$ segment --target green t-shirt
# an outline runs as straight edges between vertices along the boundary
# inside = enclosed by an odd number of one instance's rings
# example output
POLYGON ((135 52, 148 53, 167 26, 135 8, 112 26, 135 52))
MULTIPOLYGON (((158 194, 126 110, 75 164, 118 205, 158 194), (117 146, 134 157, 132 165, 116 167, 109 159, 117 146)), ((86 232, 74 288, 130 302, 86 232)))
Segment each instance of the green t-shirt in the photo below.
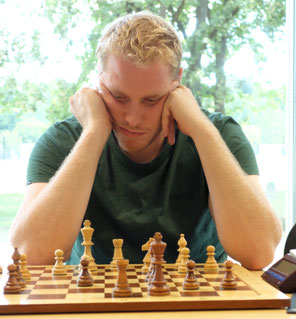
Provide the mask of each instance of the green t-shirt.
MULTIPOLYGON (((184 233, 190 250, 191 259, 203 263, 206 259, 206 247, 213 244, 216 248, 216 259, 221 263, 227 256, 218 238, 215 225, 208 208, 208 188, 198 153, 192 139, 176 129, 176 145, 170 146, 167 142, 158 157, 149 163, 143 164, 136 163, 129 159, 120 149, 113 134, 111 134, 103 150, 98 166, 87 209, 85 215, 85 219, 89 219, 94 230, 92 252, 97 263, 109 263, 112 259, 114 250, 112 239, 117 238, 124 238, 123 251, 124 257, 132 263, 141 263, 146 252, 141 252, 141 246, 156 232, 161 232, 166 243, 165 259, 169 262, 175 262, 177 256, 178 242, 181 233, 184 233)), ((82 128, 73 115, 72 117, 51 126, 38 140, 32 152, 29 163, 27 175, 27 183, 42 182, 48 182, 58 169, 79 138, 82 128)), ((204 111, 217 128, 231 151, 247 174, 259 174, 254 153, 247 139, 238 124, 230 117, 225 116, 220 113, 211 113, 204 111)), ((78 264, 84 248, 81 244, 83 240, 80 233, 73 247, 71 256, 67 263, 78 264)), ((65 212, 70 220, 72 212, 65 212)))

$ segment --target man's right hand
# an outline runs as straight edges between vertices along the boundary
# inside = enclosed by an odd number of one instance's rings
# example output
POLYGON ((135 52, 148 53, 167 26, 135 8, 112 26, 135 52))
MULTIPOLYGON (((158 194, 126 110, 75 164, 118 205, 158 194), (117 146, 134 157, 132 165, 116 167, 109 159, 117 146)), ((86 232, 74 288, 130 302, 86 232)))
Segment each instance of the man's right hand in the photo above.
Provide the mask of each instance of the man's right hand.
POLYGON ((104 127, 111 132, 112 126, 112 118, 102 98, 102 97, 98 91, 90 88, 82 88, 69 98, 70 110, 80 123, 84 130, 89 129, 95 129, 104 127))
MULTIPOLYGON (((35 264, 49 264, 54 262, 54 251, 58 248, 63 250, 65 259, 69 258, 87 208, 100 158, 111 131, 112 125, 108 110, 100 94, 95 89, 83 88, 70 97, 70 109, 82 126, 83 131, 71 151, 47 183, 38 182, 28 185, 24 200, 14 221, 11 231, 11 240, 13 245, 28 255, 28 263, 35 264), (35 239, 38 233, 38 240, 35 239)), ((45 144, 45 148, 40 146, 40 163, 49 151, 47 145, 52 144, 50 138, 45 144)), ((40 167, 46 169, 43 162, 40 167)), ((63 149, 60 145, 61 154, 63 154, 63 149)), ((61 128, 55 128, 58 132, 61 128)), ((51 151, 56 151, 54 147, 51 151)))

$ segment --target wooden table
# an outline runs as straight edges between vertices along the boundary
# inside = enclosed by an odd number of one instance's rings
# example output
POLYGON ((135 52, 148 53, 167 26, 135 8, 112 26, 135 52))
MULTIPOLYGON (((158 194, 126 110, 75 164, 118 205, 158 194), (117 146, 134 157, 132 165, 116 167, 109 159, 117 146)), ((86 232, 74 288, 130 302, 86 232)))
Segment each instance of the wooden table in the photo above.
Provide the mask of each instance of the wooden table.
POLYGON ((11 319, 15 318, 20 319, 64 319, 73 318, 78 319, 83 318, 90 319, 94 318, 105 319, 160 319, 184 319, 214 319, 218 318, 237 319, 262 319, 266 318, 271 319, 296 319, 296 314, 287 314, 285 309, 276 309, 274 310, 226 310, 194 311, 162 312, 143 312, 121 313, 94 313, 72 314, 57 314, 23 315, 7 315, 1 316, 1 319, 11 319))

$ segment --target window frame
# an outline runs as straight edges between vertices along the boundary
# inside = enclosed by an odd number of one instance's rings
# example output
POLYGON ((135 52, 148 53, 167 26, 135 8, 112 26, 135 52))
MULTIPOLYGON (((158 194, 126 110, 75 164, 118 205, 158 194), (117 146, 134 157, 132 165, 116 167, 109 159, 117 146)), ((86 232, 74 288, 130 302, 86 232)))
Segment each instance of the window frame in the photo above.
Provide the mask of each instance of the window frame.
POLYGON ((287 34, 288 66, 288 76, 286 105, 287 107, 287 151, 289 163, 289 170, 291 174, 289 173, 287 206, 286 223, 287 221, 286 230, 288 232, 296 222, 296 147, 296 5, 295 0, 287 0, 286 12, 287 22, 287 34))

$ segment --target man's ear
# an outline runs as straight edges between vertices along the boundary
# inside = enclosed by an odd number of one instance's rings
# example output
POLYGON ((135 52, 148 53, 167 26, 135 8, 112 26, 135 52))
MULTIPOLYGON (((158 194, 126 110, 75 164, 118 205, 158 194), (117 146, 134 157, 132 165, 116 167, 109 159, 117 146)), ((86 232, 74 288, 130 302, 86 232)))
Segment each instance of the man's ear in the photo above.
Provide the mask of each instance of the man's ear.
POLYGON ((179 85, 180 83, 181 85, 181 81, 183 73, 183 68, 180 67, 178 74, 179 85))

